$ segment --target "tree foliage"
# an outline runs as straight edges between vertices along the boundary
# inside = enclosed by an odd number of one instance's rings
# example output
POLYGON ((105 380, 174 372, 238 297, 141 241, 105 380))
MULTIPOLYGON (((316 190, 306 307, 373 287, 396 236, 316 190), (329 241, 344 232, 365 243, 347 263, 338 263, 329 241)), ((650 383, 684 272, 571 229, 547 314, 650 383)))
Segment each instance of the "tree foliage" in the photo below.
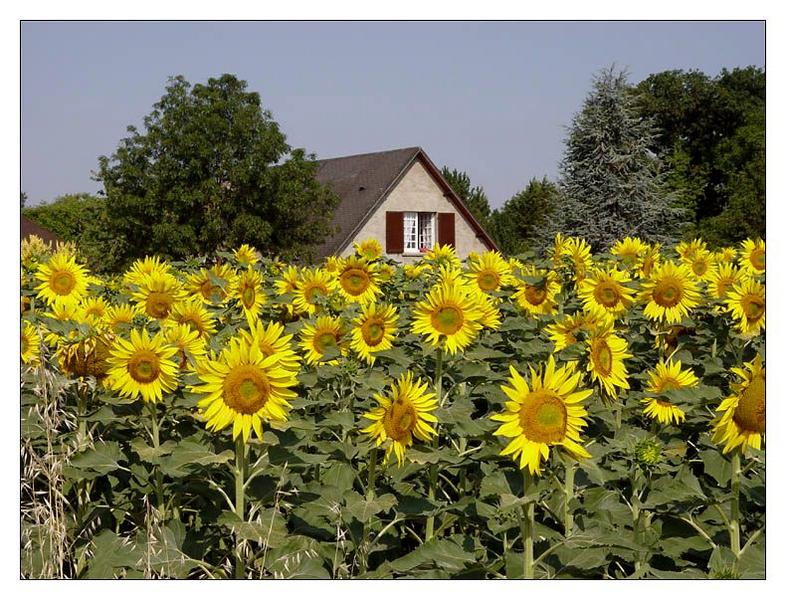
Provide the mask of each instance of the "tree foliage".
POLYGON ((450 185, 453 190, 463 201, 473 215, 489 234, 492 235, 491 229, 492 227, 491 219, 492 211, 487 197, 484 190, 481 186, 472 186, 470 178, 466 172, 448 168, 444 166, 441 171, 443 176, 450 185))
POLYGON ((193 86, 181 76, 171 78, 164 94, 145 118, 142 132, 131 125, 112 157, 100 156, 96 179, 105 185, 107 226, 115 243, 117 267, 150 253, 174 259, 211 252, 249 242, 264 253, 304 259, 329 234, 332 212, 340 199, 314 179, 316 163, 303 149, 291 149, 270 112, 262 108, 259 93, 247 91, 247 82, 228 74, 193 86))
POLYGON ((635 87, 637 102, 643 116, 654 120, 658 130, 655 149, 673 168, 668 184, 672 188, 681 192, 691 227, 685 235, 700 235, 714 245, 732 244, 748 237, 765 237, 765 72, 756 66, 723 71, 713 78, 697 70, 686 71, 674 70, 653 74, 635 87))
POLYGON ((518 254, 530 250, 535 251, 543 247, 548 241, 548 224, 553 217, 561 198, 559 187, 544 176, 541 180, 531 179, 526 188, 514 195, 499 209, 494 211, 492 217, 492 227, 501 250, 507 254, 518 254))
POLYGON ((573 118, 566 143, 566 150, 560 166, 562 188, 565 195, 563 207, 552 221, 553 231, 584 237, 596 251, 608 248, 614 240, 630 235, 649 241, 670 242, 679 235, 678 196, 667 187, 665 167, 653 151, 655 130, 652 120, 640 116, 625 72, 615 72, 613 68, 601 71, 594 79, 592 89, 585 100, 581 111, 573 118))

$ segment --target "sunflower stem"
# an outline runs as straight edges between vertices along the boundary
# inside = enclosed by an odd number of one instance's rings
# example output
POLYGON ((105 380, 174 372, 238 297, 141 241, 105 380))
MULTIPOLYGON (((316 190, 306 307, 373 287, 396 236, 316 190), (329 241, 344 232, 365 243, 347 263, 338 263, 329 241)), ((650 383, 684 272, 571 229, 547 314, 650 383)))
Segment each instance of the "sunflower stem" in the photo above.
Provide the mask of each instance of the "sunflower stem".
MULTIPOLYGON (((436 355, 435 376, 434 380, 435 386, 435 393, 438 405, 441 409, 443 400, 442 393, 443 350, 439 346, 436 351, 436 355)), ((433 501, 436 497, 437 475, 437 465, 432 463, 429 467, 429 485, 428 498, 433 501)), ((432 515, 427 517, 426 526, 425 541, 430 540, 434 534, 435 517, 432 515)), ((438 433, 431 445, 438 448, 438 433)))
POLYGON ((741 480, 741 460, 739 451, 735 451, 732 456, 731 479, 731 512, 729 526, 731 549, 737 559, 739 558, 741 549, 740 540, 740 523, 739 496, 741 480))
POLYGON ((566 458, 565 465, 565 473, 564 492, 565 496, 563 510, 563 523, 565 531, 565 537, 569 536, 573 528, 573 515, 570 506, 574 496, 575 461, 571 458, 566 458))
POLYGON ((87 434, 87 428, 86 417, 88 398, 87 400, 88 386, 86 382, 78 383, 78 404, 77 408, 78 414, 78 449, 80 450, 84 448, 86 444, 87 434))
MULTIPOLYGON (((236 439, 235 458, 236 458, 235 473, 235 511, 241 522, 245 520, 245 507, 244 486, 246 462, 245 457, 246 450, 243 436, 239 435, 236 439)), ((235 549, 236 558, 234 575, 235 579, 245 579, 245 567, 241 547, 241 539, 236 532, 235 549)))
MULTIPOLYGON (((523 575, 524 579, 534 579, 534 545, 533 541, 535 522, 534 513, 535 505, 534 500, 530 499, 524 505, 520 519, 520 526, 524 550, 524 563, 523 575)), ((533 487, 533 478, 527 468, 523 472, 523 494, 526 499, 527 494, 534 492, 533 487)))
MULTIPOLYGON (((156 451, 157 456, 160 445, 159 425, 156 406, 156 402, 150 402, 149 405, 151 416, 151 420, 152 428, 151 435, 153 446, 156 451)), ((165 514, 165 510, 163 492, 163 481, 162 474, 158 466, 154 466, 156 485, 156 494, 158 502, 158 509, 164 519, 165 514)))
POLYGON ((378 452, 377 447, 371 448, 368 470, 368 483, 366 496, 369 501, 373 499, 375 494, 376 469, 378 456, 377 453, 378 452))

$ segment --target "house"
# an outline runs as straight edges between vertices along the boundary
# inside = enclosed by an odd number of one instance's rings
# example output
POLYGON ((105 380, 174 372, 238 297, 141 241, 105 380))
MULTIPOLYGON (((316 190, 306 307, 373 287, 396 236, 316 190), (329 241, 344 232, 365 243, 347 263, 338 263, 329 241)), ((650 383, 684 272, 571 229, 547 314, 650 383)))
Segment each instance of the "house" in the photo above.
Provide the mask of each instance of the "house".
POLYGON ((25 216, 21 216, 20 229, 20 241, 23 240, 31 235, 35 235, 42 239, 45 242, 54 246, 59 240, 53 232, 39 225, 25 216))
POLYGON ((346 256, 353 253, 353 243, 372 238, 379 240, 386 255, 402 262, 413 262, 436 243, 452 245, 460 258, 465 258, 469 253, 497 249, 496 245, 442 176, 440 171, 419 146, 400 149, 341 157, 318 161, 317 181, 330 187, 342 200, 333 213, 333 223, 336 233, 327 239, 318 249, 319 256, 346 256))

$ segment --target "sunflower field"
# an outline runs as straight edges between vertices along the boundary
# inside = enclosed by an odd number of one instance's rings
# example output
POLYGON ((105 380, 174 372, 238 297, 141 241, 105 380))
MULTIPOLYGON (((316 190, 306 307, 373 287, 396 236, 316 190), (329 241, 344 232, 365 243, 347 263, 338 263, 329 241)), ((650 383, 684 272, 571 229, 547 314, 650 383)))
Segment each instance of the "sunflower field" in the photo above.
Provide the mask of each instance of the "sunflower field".
POLYGON ((264 257, 248 246, 180 263, 147 256, 116 276, 99 278, 86 270, 75 247, 50 248, 34 237, 23 241, 21 259, 21 575, 25 578, 595 578, 763 578, 765 548, 765 247, 760 239, 711 252, 700 239, 667 248, 626 237, 600 255, 580 239, 558 236, 546 254, 506 258, 493 251, 459 260, 451 248, 437 246, 413 263, 401 265, 385 258, 375 239, 357 244, 353 255, 303 267, 264 257))

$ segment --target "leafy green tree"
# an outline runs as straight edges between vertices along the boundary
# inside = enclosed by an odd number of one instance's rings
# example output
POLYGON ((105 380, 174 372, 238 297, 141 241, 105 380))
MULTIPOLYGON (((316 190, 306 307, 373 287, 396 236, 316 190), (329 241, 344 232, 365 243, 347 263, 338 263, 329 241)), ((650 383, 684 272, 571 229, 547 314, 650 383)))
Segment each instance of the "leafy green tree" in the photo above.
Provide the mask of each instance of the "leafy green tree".
POLYGON ((443 166, 441 173, 453 190, 465 203, 473 215, 489 234, 493 236, 491 219, 492 211, 488 199, 482 187, 478 186, 472 186, 471 181, 466 172, 460 171, 443 166))
POLYGON ((170 259, 209 253, 248 242, 262 251, 292 259, 309 259, 314 246, 322 242, 330 232, 331 215, 340 198, 315 180, 316 162, 302 149, 291 149, 270 112, 262 108, 259 93, 247 91, 247 83, 228 73, 193 86, 181 76, 171 78, 163 96, 144 119, 143 132, 132 126, 111 157, 100 156, 96 180, 104 184, 108 231, 116 242, 118 268, 143 255, 154 253, 170 259))
POLYGON ((595 251, 608 249, 614 241, 628 235, 638 236, 647 241, 672 242, 680 233, 678 197, 666 184, 664 166, 653 151, 655 133, 652 120, 641 118, 624 71, 615 73, 613 69, 602 70, 594 79, 593 86, 580 111, 573 119, 566 142, 566 151, 560 166, 564 202, 552 221, 552 231, 586 238, 595 251))
POLYGON ((536 251, 541 249, 550 242, 548 234, 549 224, 560 202, 561 195, 558 186, 544 177, 540 180, 532 178, 525 188, 506 201, 503 206, 492 214, 492 229, 496 233, 498 244, 504 253, 514 255, 530 250, 536 251))
POLYGON ((685 232, 686 236, 700 235, 714 245, 734 243, 749 236, 764 236, 765 208, 764 114, 765 108, 765 72, 756 66, 723 71, 713 78, 699 71, 672 70, 651 75, 636 86, 637 103, 643 116, 654 120, 658 132, 655 149, 673 169, 667 185, 681 193, 691 227, 685 232))

